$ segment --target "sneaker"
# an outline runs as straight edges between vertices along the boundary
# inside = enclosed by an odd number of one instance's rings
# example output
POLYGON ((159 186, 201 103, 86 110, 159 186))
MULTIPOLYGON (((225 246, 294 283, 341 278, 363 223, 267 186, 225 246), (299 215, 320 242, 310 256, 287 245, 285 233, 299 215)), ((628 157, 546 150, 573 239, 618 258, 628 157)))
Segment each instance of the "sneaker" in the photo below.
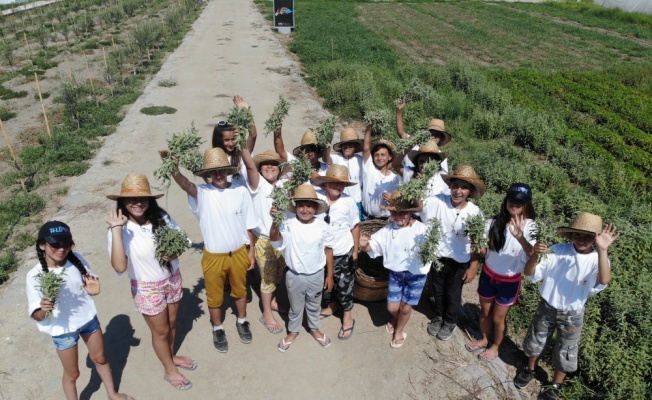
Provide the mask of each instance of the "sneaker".
POLYGON ((561 395, 561 384, 557 383, 554 383, 549 385, 543 386, 543 387, 537 399, 544 400, 557 400, 561 395))
POLYGON ((432 336, 437 336, 442 327, 443 321, 444 320, 440 317, 436 317, 432 319, 427 328, 427 332, 432 336))
POLYGON ((236 326, 239 336, 241 342, 246 344, 251 343, 252 339, 252 334, 249 327, 249 323, 250 322, 246 321, 245 322, 241 324, 236 322, 236 326))
POLYGON ((213 331, 213 341, 214 345, 218 352, 225 353, 228 351, 228 343, 225 332, 223 329, 218 329, 220 330, 213 331))
POLYGON ((515 387, 519 389, 523 388, 528 385, 530 381, 534 378, 536 372, 532 370, 527 366, 519 372, 514 379, 514 383, 515 387))
POLYGON ((437 336, 440 340, 445 341, 451 338, 454 331, 456 327, 456 323, 447 323, 445 322, 437 334, 437 336))

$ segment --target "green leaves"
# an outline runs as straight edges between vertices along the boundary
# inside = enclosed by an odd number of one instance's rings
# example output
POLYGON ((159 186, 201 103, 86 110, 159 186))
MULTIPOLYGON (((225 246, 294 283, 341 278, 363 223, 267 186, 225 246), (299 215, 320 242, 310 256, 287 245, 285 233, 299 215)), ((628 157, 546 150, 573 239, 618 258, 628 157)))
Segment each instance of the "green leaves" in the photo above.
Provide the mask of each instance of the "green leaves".
MULTIPOLYGON (((309 180, 313 170, 312 166, 305 157, 305 153, 301 153, 291 164, 293 172, 292 176, 289 181, 279 186, 275 186, 270 196, 272 199, 274 204, 280 212, 273 216, 273 223, 280 227, 283 222, 284 216, 283 212, 289 208, 291 200, 291 194, 296 188, 298 186, 309 180)), ((284 165, 279 168, 283 169, 284 165)))
POLYGON ((162 186, 155 189, 160 190, 166 190, 170 187, 172 176, 177 171, 176 163, 173 157, 178 158, 179 164, 193 173, 202 168, 203 162, 203 155, 199 152, 199 148, 203 141, 199 136, 193 121, 190 128, 180 133, 174 133, 171 138, 167 140, 169 152, 168 156, 163 159, 160 167, 154 171, 154 177, 163 181, 162 186))
MULTIPOLYGON (((47 297, 51 299, 53 303, 56 302, 56 298, 59 296, 61 287, 65 284, 64 274, 66 273, 65 268, 60 275, 50 271, 48 272, 41 272, 35 276, 38 284, 37 288, 42 292, 44 297, 47 297)), ((46 318, 52 315, 52 311, 46 311, 46 318)))
POLYGON ((486 244, 486 240, 484 239, 485 223, 485 219, 482 214, 477 214, 466 219, 465 226, 465 235, 470 239, 472 243, 472 247, 471 251, 476 253, 480 251, 486 244))
POLYGON ((400 183, 397 189, 401 194, 401 198, 410 201, 420 200, 425 199, 429 181, 440 169, 440 161, 432 159, 423 167, 423 169, 419 175, 415 176, 407 182, 400 183))
POLYGON ((423 264, 433 263, 432 267, 439 271, 443 266, 439 261, 436 254, 440 238, 440 221, 436 218, 432 218, 427 221, 428 228, 425 234, 426 238, 424 242, 420 244, 420 250, 419 255, 423 264))
POLYGON ((281 127, 284 119, 289 113, 290 106, 289 104, 283 95, 279 95, 279 100, 268 120, 265 123, 265 137, 274 132, 281 127))
POLYGON ((323 148, 328 147, 331 145, 335 127, 337 120, 334 116, 332 116, 321 119, 318 124, 313 130, 316 136, 318 145, 323 148))
POLYGON ((186 234, 182 231, 173 228, 167 225, 162 225, 156 229, 154 236, 155 244, 156 246, 155 255, 160 264, 169 268, 170 262, 165 258, 168 258, 181 255, 186 250, 191 247, 191 242, 186 234))
POLYGON ((245 145, 248 132, 249 128, 252 126, 253 122, 251 117, 249 108, 244 107, 234 106, 230 111, 227 117, 228 123, 236 127, 237 134, 236 141, 236 148, 241 149, 245 145))

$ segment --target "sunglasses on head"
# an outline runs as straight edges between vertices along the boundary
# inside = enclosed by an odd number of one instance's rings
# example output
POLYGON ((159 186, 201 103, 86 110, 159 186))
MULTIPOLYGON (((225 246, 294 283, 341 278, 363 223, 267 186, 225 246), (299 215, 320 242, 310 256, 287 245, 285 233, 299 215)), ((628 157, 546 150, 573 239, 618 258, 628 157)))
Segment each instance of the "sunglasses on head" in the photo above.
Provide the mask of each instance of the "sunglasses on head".
POLYGON ((217 123, 216 125, 221 127, 229 125, 230 124, 226 121, 222 120, 218 122, 217 123))

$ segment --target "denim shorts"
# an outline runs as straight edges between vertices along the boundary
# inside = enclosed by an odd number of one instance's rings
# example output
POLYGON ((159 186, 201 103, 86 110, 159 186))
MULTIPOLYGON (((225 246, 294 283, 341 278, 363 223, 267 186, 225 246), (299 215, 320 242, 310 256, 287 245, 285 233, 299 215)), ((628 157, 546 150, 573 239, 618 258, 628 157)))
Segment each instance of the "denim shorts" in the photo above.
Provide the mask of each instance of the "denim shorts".
POLYGON ((389 285, 387 301, 390 303, 395 303, 402 302, 411 306, 415 306, 418 304, 426 282, 427 275, 415 275, 407 271, 400 272, 390 271, 389 280, 389 285))
POLYGON ((481 273, 477 292, 482 300, 494 301, 498 305, 507 307, 512 306, 516 303, 521 287, 521 280, 515 281, 505 281, 495 278, 490 277, 483 268, 481 273))
POLYGON ((75 346, 81 336, 89 335, 97 331, 100 327, 100 323, 96 315, 94 318, 76 331, 52 337, 53 342, 57 350, 66 350, 75 346))

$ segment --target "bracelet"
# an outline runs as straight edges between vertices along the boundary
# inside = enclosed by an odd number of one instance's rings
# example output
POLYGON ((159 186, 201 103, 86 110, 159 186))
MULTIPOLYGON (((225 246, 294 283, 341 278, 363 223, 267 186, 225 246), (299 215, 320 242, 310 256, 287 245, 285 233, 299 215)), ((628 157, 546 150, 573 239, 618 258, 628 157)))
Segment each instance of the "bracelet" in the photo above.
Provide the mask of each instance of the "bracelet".
POLYGON ((113 225, 115 226, 110 226, 108 229, 110 230, 116 227, 122 227, 125 225, 113 225))

